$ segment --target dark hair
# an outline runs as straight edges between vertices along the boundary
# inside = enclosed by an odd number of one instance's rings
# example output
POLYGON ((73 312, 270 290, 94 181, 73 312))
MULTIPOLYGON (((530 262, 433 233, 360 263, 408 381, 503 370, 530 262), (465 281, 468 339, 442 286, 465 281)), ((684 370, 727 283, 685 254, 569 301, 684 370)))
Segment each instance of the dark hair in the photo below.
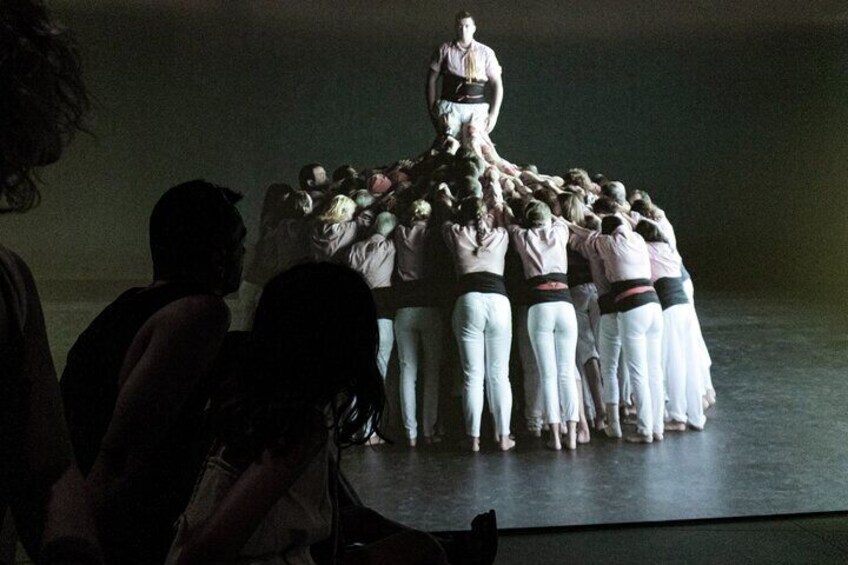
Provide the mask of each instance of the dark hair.
POLYGON ((347 164, 338 166, 333 172, 332 175, 332 182, 336 183, 343 180, 343 179, 357 176, 358 174, 355 168, 347 164))
POLYGON ((214 279, 211 257, 215 251, 226 247, 235 230, 243 227, 243 222, 235 205, 242 196, 228 188, 218 186, 199 179, 180 184, 168 190, 157 202, 151 214, 149 225, 149 239, 154 269, 154 278, 158 280, 176 280, 206 283, 214 279))
POLYGON ((649 199, 641 198, 633 201, 631 205, 631 210, 653 220, 659 220, 661 216, 657 207, 651 203, 649 199))
POLYGON ((615 215, 609 215, 602 218, 601 223, 601 233, 607 235, 612 234, 614 230, 623 224, 623 220, 619 216, 615 215))
POLYGON ((533 197, 538 200, 547 204, 552 214, 559 217, 562 217, 562 211, 558 199, 558 194, 556 190, 546 186, 542 186, 533 192, 533 197))
POLYGON ((301 190, 308 190, 316 188, 314 184, 315 179, 314 170, 317 168, 324 168, 320 163, 309 163, 300 168, 298 179, 299 186, 301 190))
POLYGON ((458 22, 464 19, 468 19, 469 18, 473 20, 475 20, 473 16, 470 12, 466 11, 463 10, 456 13, 455 18, 455 22, 458 22))
POLYGON ((38 1, 4 0, 0 6, 0 109, 0 199, 4 200, 0 212, 23 212, 37 205, 41 199, 34 178, 34 168, 56 162, 65 146, 77 131, 84 131, 83 118, 89 106, 88 96, 81 77, 81 68, 78 50, 72 34, 52 18, 42 3, 38 1))
POLYGON ((290 193, 284 200, 281 207, 281 217, 284 219, 295 219, 304 218, 312 212, 313 204, 310 194, 304 191, 298 190, 290 193))
POLYGON ((602 196, 595 201, 593 205, 593 211, 598 214, 613 214, 618 211, 618 207, 615 201, 608 197, 602 196))
POLYGON ((658 225, 654 223, 643 220, 640 220, 633 230, 640 235, 647 242, 659 242, 668 243, 667 239, 658 225))
POLYGON ((305 263, 279 274, 265 285, 256 313, 252 334, 241 363, 225 384, 229 397, 221 399, 213 418, 213 429, 226 444, 246 451, 254 459, 266 449, 279 450, 298 442, 319 422, 332 430, 336 444, 341 447, 364 443, 371 434, 367 428, 382 436, 381 423, 385 402, 383 382, 376 363, 378 336, 376 309, 369 288, 360 275, 347 267, 328 263, 305 263))

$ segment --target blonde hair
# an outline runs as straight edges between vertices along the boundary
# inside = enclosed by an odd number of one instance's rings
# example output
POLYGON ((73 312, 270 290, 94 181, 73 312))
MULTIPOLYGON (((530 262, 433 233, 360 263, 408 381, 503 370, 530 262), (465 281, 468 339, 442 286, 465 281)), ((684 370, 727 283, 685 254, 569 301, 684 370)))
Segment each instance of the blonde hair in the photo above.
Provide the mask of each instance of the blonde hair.
POLYGON ((355 202, 347 196, 343 195, 336 195, 329 202, 325 211, 317 217, 318 221, 329 224, 339 223, 350 220, 355 212, 356 206, 355 202))
POLYGON ((426 200, 418 199, 411 203, 408 213, 410 222, 429 220, 432 212, 432 206, 426 200))

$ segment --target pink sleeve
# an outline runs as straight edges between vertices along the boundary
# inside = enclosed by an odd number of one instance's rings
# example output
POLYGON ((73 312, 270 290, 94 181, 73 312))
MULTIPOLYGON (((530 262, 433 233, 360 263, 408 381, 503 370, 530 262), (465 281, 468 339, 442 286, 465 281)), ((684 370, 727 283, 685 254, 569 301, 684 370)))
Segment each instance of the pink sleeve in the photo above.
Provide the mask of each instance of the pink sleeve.
POLYGON ((486 74, 489 79, 500 77, 502 73, 502 68, 499 63, 496 56, 494 51, 492 49, 488 49, 487 53, 486 70, 486 74))

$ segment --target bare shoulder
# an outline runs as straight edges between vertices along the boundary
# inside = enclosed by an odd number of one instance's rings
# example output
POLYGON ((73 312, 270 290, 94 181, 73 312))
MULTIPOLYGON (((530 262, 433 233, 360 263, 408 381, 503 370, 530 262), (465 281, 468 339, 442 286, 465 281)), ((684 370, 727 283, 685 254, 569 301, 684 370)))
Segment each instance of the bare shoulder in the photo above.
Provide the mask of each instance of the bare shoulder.
POLYGON ((165 326, 172 330, 182 327, 193 328, 201 327, 209 330, 222 329, 226 331, 230 322, 230 312, 225 302, 221 297, 211 294, 199 294, 188 296, 178 299, 164 307, 151 317, 146 325, 159 326, 165 326))

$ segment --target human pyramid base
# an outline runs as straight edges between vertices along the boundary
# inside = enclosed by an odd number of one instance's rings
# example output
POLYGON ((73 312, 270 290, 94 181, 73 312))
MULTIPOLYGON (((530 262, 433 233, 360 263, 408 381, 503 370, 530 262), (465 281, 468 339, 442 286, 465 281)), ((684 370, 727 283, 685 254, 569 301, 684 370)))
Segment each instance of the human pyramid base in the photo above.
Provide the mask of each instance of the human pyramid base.
MULTIPOLYGON (((694 308, 692 281, 682 263, 672 223, 644 190, 626 191, 624 184, 576 167, 561 176, 540 173, 535 166, 511 164, 498 154, 487 134, 466 125, 460 138, 440 135, 428 151, 417 157, 360 171, 348 165, 337 167, 329 179, 323 166, 314 162, 301 168, 298 190, 284 184, 269 185, 263 205, 259 238, 239 292, 246 320, 250 319, 265 279, 298 263, 311 260, 343 263, 361 274, 372 290, 379 317, 378 365, 385 380, 393 347, 397 347, 401 420, 409 447, 441 442, 439 387, 455 384, 461 393, 465 436, 472 451, 479 451, 484 394, 492 417, 497 446, 506 452, 516 446, 510 423, 513 402, 509 371, 512 340, 516 340, 523 380, 524 425, 531 436, 546 437, 545 445, 553 450, 572 449, 589 442, 592 428, 610 438, 645 444, 664 439, 664 433, 704 429, 706 409, 715 403, 708 353, 694 308), (445 375, 457 375, 457 383, 444 383, 445 375), (623 433, 629 423, 636 425, 631 434, 623 433)), ((381 434, 375 432, 370 443, 383 443, 381 434)))

